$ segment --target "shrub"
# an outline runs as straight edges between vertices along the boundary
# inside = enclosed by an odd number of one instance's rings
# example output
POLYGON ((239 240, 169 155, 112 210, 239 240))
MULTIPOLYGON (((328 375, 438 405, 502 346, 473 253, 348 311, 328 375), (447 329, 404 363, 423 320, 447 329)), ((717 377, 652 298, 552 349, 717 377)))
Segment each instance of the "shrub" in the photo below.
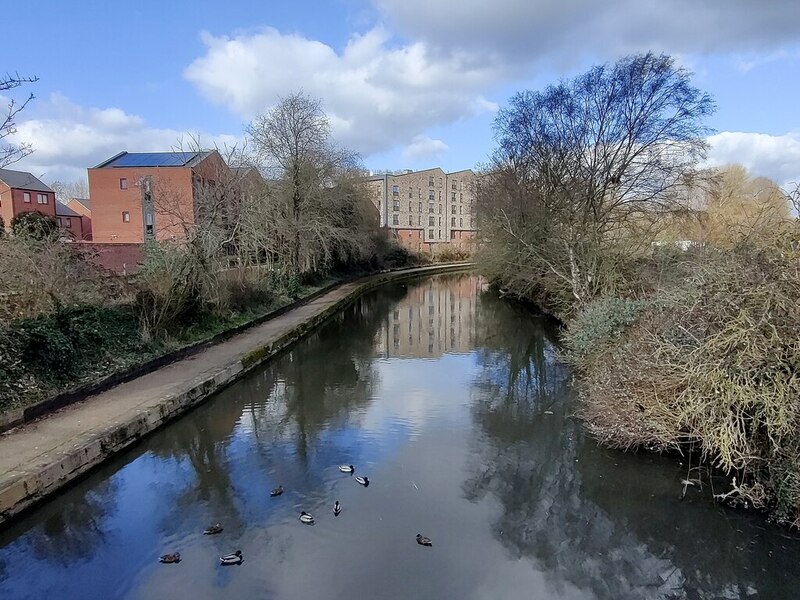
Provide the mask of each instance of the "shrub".
POLYGON ((11 219, 10 224, 12 231, 15 236, 28 237, 41 240, 55 235, 58 231, 58 226, 55 218, 37 211, 19 213, 11 219))

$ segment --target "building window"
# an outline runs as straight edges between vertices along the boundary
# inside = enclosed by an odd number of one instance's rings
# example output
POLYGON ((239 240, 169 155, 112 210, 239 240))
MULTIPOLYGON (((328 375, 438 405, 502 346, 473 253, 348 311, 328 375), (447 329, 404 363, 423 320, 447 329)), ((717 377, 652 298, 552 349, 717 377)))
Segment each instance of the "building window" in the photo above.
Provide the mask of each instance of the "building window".
POLYGON ((456 205, 452 205, 451 208, 451 213, 454 214, 456 213, 456 205))
POLYGON ((57 224, 60 226, 62 226, 62 219, 59 217, 57 217, 57 224))
POLYGON ((395 185, 393 185, 392 188, 392 192, 393 196, 399 196, 399 186, 395 185))
POLYGON ((435 176, 431 175, 429 177, 429 187, 433 187, 434 185, 434 177, 435 176))
POLYGON ((463 227, 463 218, 460 218, 459 221, 459 226, 462 227, 463 227))
POLYGON ((71 228, 71 218, 67 217, 65 220, 65 224, 67 228, 71 228))
POLYGON ((153 213, 147 212, 145 215, 145 231, 146 235, 152 236, 154 233, 154 220, 153 213))
POLYGON ((429 201, 433 201, 435 198, 434 191, 430 190, 432 191, 429 191, 429 201))
POLYGON ((130 213, 127 211, 123 211, 122 214, 122 222, 126 223, 130 222, 130 213))
POLYGON ((429 226, 434 226, 435 224, 435 217, 429 217, 429 226))
POLYGON ((119 183, 120 189, 124 190, 129 188, 128 187, 128 182, 126 178, 120 178, 119 183))
POLYGON ((463 201, 463 193, 460 193, 459 196, 460 196, 460 200, 463 201))
POLYGON ((433 233, 435 232, 431 229, 429 229, 428 232, 428 238, 431 239, 434 237, 433 233))
POLYGON ((441 227, 442 223, 442 217, 439 217, 438 222, 439 227, 441 227))
POLYGON ((456 200, 456 192, 451 192, 451 198, 454 203, 456 200))
POLYGON ((422 224, 422 220, 421 216, 418 216, 418 225, 421 226, 422 224))
POLYGON ((413 208, 412 209, 412 204, 413 203, 409 202, 408 207, 408 211, 411 212, 412 212, 413 208))
POLYGON ((399 200, 394 200, 393 203, 393 210, 395 211, 399 211, 400 209, 400 204, 399 200))
POLYGON ((24 203, 30 203, 31 201, 31 197, 29 192, 24 192, 23 195, 23 199, 24 203))
POLYGON ((443 187, 443 181, 442 177, 439 177, 438 180, 438 187, 441 188, 443 187))
POLYGON ((434 207, 433 205, 429 205, 429 213, 434 213, 434 207))
POLYGON ((393 215, 393 219, 392 221, 393 225, 399 225, 399 215, 393 215))
POLYGON ((48 204, 48 199, 46 194, 37 194, 37 203, 41 205, 48 204))
POLYGON ((439 191, 438 196, 439 201, 443 200, 442 199, 442 193, 443 192, 439 191))
POLYGON ((409 215, 409 226, 413 226, 413 216, 411 215, 409 215))
POLYGON ((456 219, 457 218, 453 217, 451 219, 451 226, 454 227, 455 227, 456 223, 456 219))
POLYGON ((442 237, 442 233, 441 230, 438 230, 438 237, 440 238, 442 237))
POLYGON ((419 202, 418 205, 418 209, 421 213, 423 209, 422 205, 422 202, 419 202))
POLYGON ((457 188, 457 182, 455 179, 452 183, 452 190, 456 190, 457 188))

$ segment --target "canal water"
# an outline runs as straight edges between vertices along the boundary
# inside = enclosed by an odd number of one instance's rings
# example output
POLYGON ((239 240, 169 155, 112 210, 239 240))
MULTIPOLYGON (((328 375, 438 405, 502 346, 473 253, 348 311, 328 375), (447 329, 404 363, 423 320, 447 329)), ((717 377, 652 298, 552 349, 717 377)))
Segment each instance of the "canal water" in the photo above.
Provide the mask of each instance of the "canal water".
POLYGON ((246 599, 451 599, 800 598, 800 542, 790 532, 773 528, 753 516, 720 508, 709 501, 710 490, 691 488, 679 499, 687 468, 672 458, 603 450, 581 432, 568 370, 558 362, 553 324, 499 299, 474 275, 451 275, 389 285, 361 299, 287 353, 0 532, 0 599, 246 599), (372 482, 365 488, 336 466, 351 463, 372 482), (241 566, 220 566, 218 556, 241 549, 245 560, 241 566), (180 551, 180 564, 158 564, 159 555, 180 551), (205 536, 202 529, 219 521, 225 530, 217 536, 205 536), (301 509, 317 517, 313 527, 298 522, 301 509), (416 544, 416 533, 432 538, 432 548, 416 544), (283 485, 284 495, 270 499, 269 490, 283 485), (337 518, 331 510, 336 499, 344 509, 337 518))

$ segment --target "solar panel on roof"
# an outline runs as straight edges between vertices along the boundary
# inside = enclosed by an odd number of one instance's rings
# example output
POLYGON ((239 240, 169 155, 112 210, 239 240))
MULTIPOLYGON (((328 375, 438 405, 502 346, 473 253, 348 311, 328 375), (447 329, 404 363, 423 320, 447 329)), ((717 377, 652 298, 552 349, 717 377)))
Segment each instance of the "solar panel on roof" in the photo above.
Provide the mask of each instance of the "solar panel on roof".
POLYGON ((107 164, 106 167, 170 167, 183 166, 193 158, 198 153, 188 152, 166 152, 164 153, 127 153, 107 164))

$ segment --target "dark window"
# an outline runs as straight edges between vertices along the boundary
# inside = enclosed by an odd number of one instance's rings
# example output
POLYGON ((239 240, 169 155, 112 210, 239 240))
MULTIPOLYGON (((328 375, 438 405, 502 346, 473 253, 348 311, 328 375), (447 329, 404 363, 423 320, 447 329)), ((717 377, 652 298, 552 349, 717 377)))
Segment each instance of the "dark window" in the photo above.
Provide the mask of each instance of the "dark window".
POLYGON ((128 189, 128 182, 126 178, 120 178, 119 183, 120 189, 128 189))
POLYGON ((452 183, 452 190, 456 190, 457 188, 457 182, 455 179, 452 183))
POLYGON ((455 192, 451 192, 451 198, 454 203, 456 199, 456 194, 455 192))
POLYGON ((122 221, 126 223, 130 222, 130 215, 128 211, 123 211, 122 214, 122 221))
POLYGON ((67 228, 71 228, 71 217, 70 219, 69 217, 65 219, 67 228))
POLYGON ((435 225, 435 217, 429 217, 429 226, 431 226, 435 225))
POLYGON ((451 226, 454 227, 455 227, 456 223, 456 219, 457 218, 453 217, 451 219, 451 226))
POLYGON ((439 204, 438 207, 438 213, 441 214, 442 214, 442 204, 439 204))
POLYGON ((393 215, 393 225, 399 225, 399 215, 393 215))
POLYGON ((413 216, 409 215, 409 224, 410 226, 413 225, 413 216))
POLYGON ((432 229, 429 229, 428 232, 428 236, 431 240, 434 237, 433 234, 434 233, 432 229))
POLYGON ((398 196, 399 194, 399 186, 395 185, 393 186, 392 187, 392 192, 393 196, 398 196))
POLYGON ((429 187, 433 187, 434 185, 434 177, 435 176, 431 175, 429 177, 429 187))
POLYGON ((400 204, 399 200, 394 200, 393 203, 393 210, 395 211, 399 211, 400 209, 400 204))
POLYGON ((62 219, 59 217, 57 217, 57 224, 60 226, 62 226, 62 219))
POLYGON ((421 213, 423 209, 422 205, 422 202, 417 203, 419 204, 419 210, 421 213))
POLYGON ((463 218, 459 219, 459 226, 462 227, 463 227, 463 218))

